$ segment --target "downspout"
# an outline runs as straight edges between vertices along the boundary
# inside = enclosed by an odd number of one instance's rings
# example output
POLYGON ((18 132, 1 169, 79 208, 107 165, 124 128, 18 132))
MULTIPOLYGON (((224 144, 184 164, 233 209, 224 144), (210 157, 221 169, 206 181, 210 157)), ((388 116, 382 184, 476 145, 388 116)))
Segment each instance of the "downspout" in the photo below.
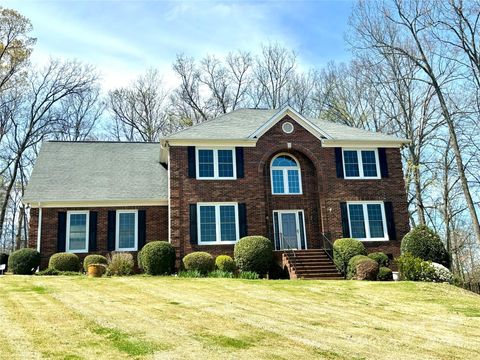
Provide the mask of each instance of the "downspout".
POLYGON ((38 219, 37 238, 37 250, 40 254, 41 244, 41 240, 42 222, 42 208, 40 203, 38 203, 39 212, 38 215, 38 219))

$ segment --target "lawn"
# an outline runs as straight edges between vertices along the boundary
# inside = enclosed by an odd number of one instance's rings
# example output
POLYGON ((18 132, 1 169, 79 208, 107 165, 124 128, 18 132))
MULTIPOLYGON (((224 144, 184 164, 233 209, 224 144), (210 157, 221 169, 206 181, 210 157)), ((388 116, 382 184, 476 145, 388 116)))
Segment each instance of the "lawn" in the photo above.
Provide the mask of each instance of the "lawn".
POLYGON ((11 359, 254 359, 480 359, 480 296, 448 285, 404 282, 392 283, 349 281, 282 281, 219 279, 185 279, 169 277, 132 277, 91 279, 84 277, 0 276, 0 320, 3 334, 0 338, 0 359, 11 359))

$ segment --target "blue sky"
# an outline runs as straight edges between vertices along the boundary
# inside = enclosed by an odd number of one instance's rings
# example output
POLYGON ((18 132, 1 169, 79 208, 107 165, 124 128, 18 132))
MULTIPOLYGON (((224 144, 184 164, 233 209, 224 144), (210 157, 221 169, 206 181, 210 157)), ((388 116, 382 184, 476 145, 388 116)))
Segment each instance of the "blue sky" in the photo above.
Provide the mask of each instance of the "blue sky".
POLYGON ((102 81, 106 89, 125 85, 148 67, 159 68, 167 84, 173 85, 175 81, 171 66, 177 54, 181 53, 198 58, 207 54, 224 55, 231 51, 239 49, 258 53, 261 43, 278 42, 297 52, 300 66, 305 68, 322 66, 331 60, 344 61, 349 57, 344 38, 352 3, 348 1, 314 1, 218 2, 196 1, 185 2, 151 1, 35 1, 24 0, 20 1, 2 1, 1 5, 15 9, 31 20, 34 27, 34 36, 38 38, 33 57, 34 62, 45 62, 50 57, 74 58, 96 65, 102 74, 102 81))

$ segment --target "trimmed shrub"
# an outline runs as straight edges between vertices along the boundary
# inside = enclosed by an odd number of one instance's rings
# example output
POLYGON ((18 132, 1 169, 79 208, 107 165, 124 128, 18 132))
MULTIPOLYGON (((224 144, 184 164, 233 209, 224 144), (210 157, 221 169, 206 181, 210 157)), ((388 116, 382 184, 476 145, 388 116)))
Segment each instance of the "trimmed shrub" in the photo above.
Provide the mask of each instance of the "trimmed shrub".
POLYGON ((254 280, 259 279, 259 274, 255 272, 249 271, 239 272, 239 278, 243 279, 254 280))
POLYGON ((378 272, 377 279, 379 281, 392 281, 393 279, 393 273, 391 269, 387 267, 381 266, 383 267, 380 267, 378 272))
POLYGON ((273 261, 273 245, 270 240, 262 236, 248 236, 241 239, 235 244, 234 251, 234 256, 236 264, 240 271, 245 272, 255 272, 258 274, 263 274, 267 273, 273 261))
POLYGON ((213 271, 208 274, 208 277, 213 278, 233 278, 234 276, 232 272, 228 271, 220 270, 218 269, 213 271))
POLYGON ((434 270, 429 261, 422 260, 421 258, 413 256, 411 253, 404 253, 398 258, 396 260, 399 270, 401 280, 418 281, 430 281, 434 276, 434 270))
POLYGON ((431 279, 431 281, 436 282, 445 282, 452 283, 454 282, 454 278, 452 273, 449 269, 444 266, 440 264, 432 262, 431 265, 433 269, 433 275, 431 279))
POLYGON ((34 249, 28 248, 24 248, 11 253, 8 260, 8 267, 11 272, 15 274, 29 275, 33 273, 40 265, 41 258, 39 252, 34 249))
POLYGON ((159 275, 172 274, 174 270, 176 257, 175 248, 170 243, 163 241, 154 241, 146 244, 138 254, 138 263, 140 268, 146 273, 152 275, 159 275))
POLYGON ((347 268, 347 279, 354 279, 356 276, 356 269, 359 262, 363 260, 371 260, 368 256, 362 255, 357 255, 353 257, 352 257, 349 262, 347 268))
POLYGON ((220 255, 216 257, 215 261, 215 265, 218 270, 231 273, 235 272, 236 268, 236 266, 235 262, 230 256, 226 255, 220 255))
POLYGON ((350 259, 357 255, 367 255, 366 249, 363 243, 358 240, 351 238, 344 238, 335 240, 333 247, 334 258, 334 262, 337 268, 341 273, 345 275, 347 271, 348 265, 350 259))
POLYGON ((380 267, 388 267, 389 263, 389 259, 387 255, 385 253, 381 252, 376 252, 366 255, 370 258, 378 263, 380 267))
POLYGON ((113 253, 107 256, 108 264, 107 270, 106 274, 110 276, 115 275, 119 276, 132 275, 134 268, 134 262, 132 254, 121 252, 113 253))
POLYGON ((59 271, 72 271, 72 272, 80 270, 80 261, 79 257, 75 254, 62 252, 63 253, 57 253, 52 255, 49 260, 49 268, 55 269, 59 271))
POLYGON ((369 258, 361 260, 357 263, 356 268, 356 274, 355 279, 360 280, 370 280, 372 281, 377 279, 378 274, 379 270, 379 266, 377 262, 376 261, 369 258))
POLYGON ((108 265, 108 261, 106 257, 105 257, 101 255, 94 254, 86 256, 83 262, 83 267, 85 271, 88 271, 88 266, 92 264, 102 264, 106 266, 108 265))
POLYGON ((438 234, 426 226, 421 225, 414 228, 403 237, 401 244, 401 254, 409 253, 416 257, 426 261, 436 262, 448 267, 449 263, 449 256, 438 234))
POLYGON ((182 261, 184 266, 185 270, 190 271, 195 271, 195 270, 199 272, 203 275, 205 275, 214 269, 214 259, 212 255, 206 252, 192 252, 184 257, 182 261))

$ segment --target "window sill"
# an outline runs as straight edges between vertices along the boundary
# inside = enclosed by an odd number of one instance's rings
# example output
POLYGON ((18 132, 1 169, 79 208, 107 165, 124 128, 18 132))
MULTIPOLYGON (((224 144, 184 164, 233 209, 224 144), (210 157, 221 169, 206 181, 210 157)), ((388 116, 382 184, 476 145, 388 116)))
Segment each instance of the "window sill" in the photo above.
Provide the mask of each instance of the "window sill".
POLYGON ((279 196, 285 196, 287 195, 292 196, 299 195, 303 195, 303 193, 272 193, 272 195, 279 196))
POLYGON ((220 242, 198 242, 198 245, 217 245, 232 245, 237 243, 237 241, 222 241, 220 242))
POLYGON ((225 177, 211 178, 212 177, 205 178, 201 177, 197 177, 196 180, 237 180, 237 178, 235 177, 227 177, 223 178, 225 177))
POLYGON ((363 242, 383 242, 390 241, 390 239, 388 238, 367 238, 363 239, 359 238, 354 238, 356 239, 363 242))
POLYGON ((379 180, 383 178, 379 177, 346 177, 345 175, 344 179, 347 180, 379 180))
POLYGON ((88 253, 89 252, 87 248, 86 250, 66 250, 67 253, 71 253, 78 254, 88 253))
POLYGON ((136 248, 116 248, 115 251, 122 252, 134 251, 138 251, 138 249, 136 248))

